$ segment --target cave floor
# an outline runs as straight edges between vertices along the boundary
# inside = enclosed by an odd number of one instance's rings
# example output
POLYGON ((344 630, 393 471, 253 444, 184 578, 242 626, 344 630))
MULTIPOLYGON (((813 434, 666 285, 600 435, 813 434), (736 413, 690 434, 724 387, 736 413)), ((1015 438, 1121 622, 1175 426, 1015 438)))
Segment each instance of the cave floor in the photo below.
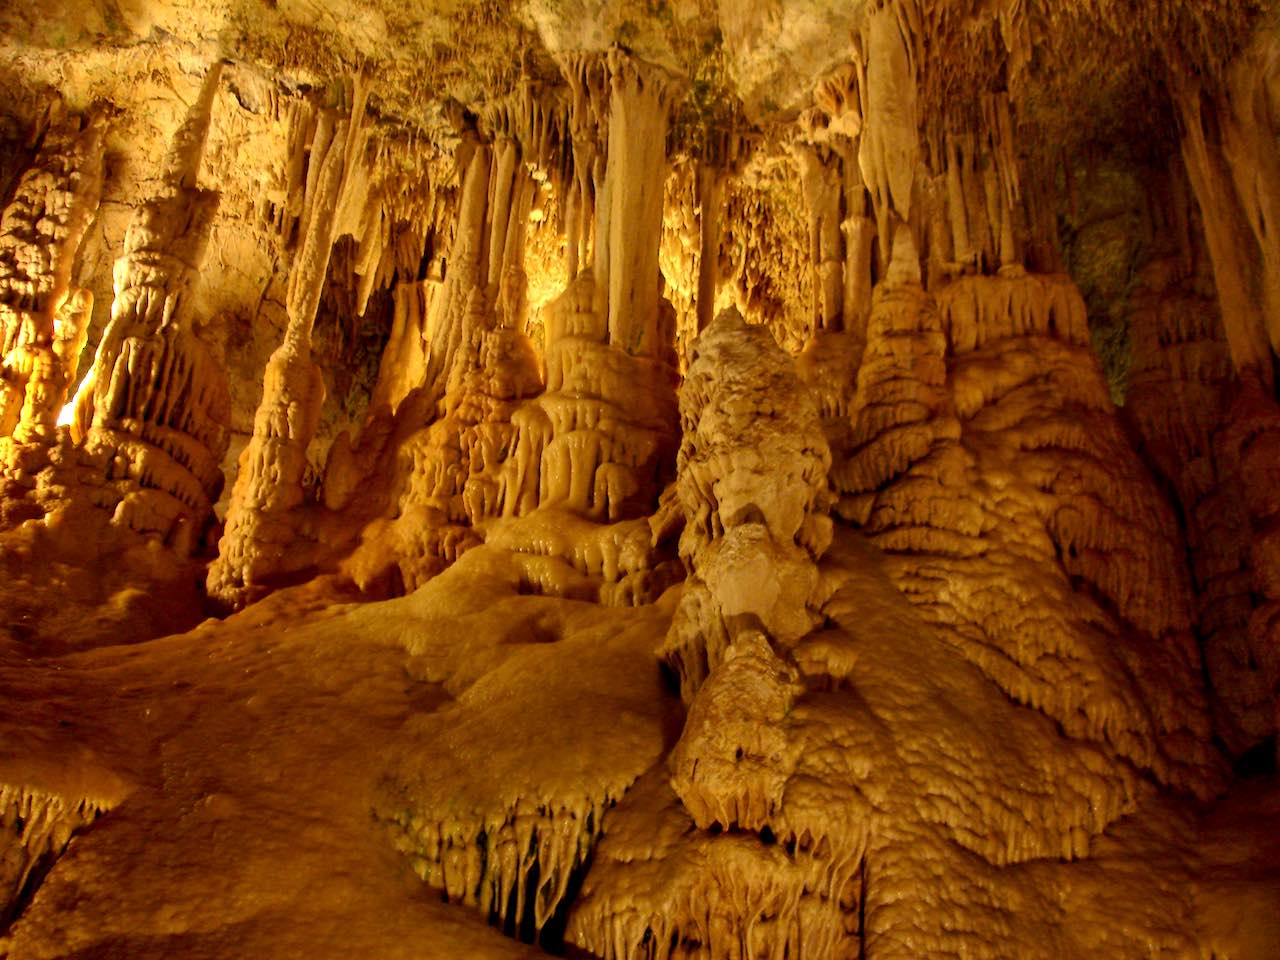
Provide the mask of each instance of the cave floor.
MULTIPOLYGON (((431 797, 430 808, 457 807, 457 821, 490 817, 524 799, 620 792, 664 759, 681 731, 684 710, 660 673, 654 649, 669 625, 677 589, 649 608, 619 609, 524 594, 481 549, 408 598, 359 604, 326 580, 286 590, 224 621, 208 621, 181 635, 41 657, 13 639, 0 648, 0 780, 71 800, 87 797, 107 812, 75 836, 0 945, 10 958, 290 957, 513 957, 544 955, 486 925, 481 912, 448 903, 416 876, 389 823, 405 796, 431 797)), ((1280 893, 1280 793, 1270 779, 1247 780, 1200 817, 1195 837, 1209 859, 1207 909, 1228 909, 1227 924, 1247 915, 1255 933, 1280 893)), ((882 576, 868 573, 845 587, 866 592, 861 631, 903 614, 884 600, 882 576)))
MULTIPOLYGON (((670 712, 677 699, 653 690, 661 683, 650 649, 654 621, 670 614, 652 609, 611 618, 651 629, 588 631, 583 638, 548 644, 548 608, 561 608, 557 620, 600 621, 598 607, 569 601, 507 595, 495 616, 482 589, 470 596, 469 639, 444 657, 431 654, 449 639, 436 635, 429 602, 457 585, 446 576, 415 598, 360 605, 331 605, 335 597, 316 584, 284 592, 223 622, 209 621, 188 633, 43 659, 12 643, 0 654, 0 779, 67 798, 90 797, 109 811, 74 838, 9 934, 9 957, 515 957, 541 954, 487 926, 478 912, 450 905, 417 878, 375 812, 399 757, 410 754, 430 768, 433 751, 450 749, 423 719, 467 714, 452 694, 475 685, 467 670, 501 676, 503 661, 590 642, 613 659, 613 670, 591 655, 550 658, 564 682, 614 687, 615 694, 583 702, 587 711, 628 710, 651 755, 673 736, 670 712), (658 706, 625 703, 628 690, 658 706), (593 675, 565 670, 577 658, 593 675)), ((529 713, 526 727, 508 730, 513 756, 537 748, 538 716, 529 713)), ((450 761, 477 767, 500 759, 478 754, 450 761)))

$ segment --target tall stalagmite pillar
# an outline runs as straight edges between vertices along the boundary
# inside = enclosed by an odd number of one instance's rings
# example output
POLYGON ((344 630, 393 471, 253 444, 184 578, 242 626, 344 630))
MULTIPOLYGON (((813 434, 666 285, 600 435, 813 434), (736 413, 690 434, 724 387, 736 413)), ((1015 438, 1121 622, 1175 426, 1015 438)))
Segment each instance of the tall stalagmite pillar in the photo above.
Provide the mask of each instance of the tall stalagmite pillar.
POLYGON ((269 360, 265 374, 263 396, 255 417, 253 438, 243 452, 217 560, 209 567, 208 588, 210 595, 231 606, 240 606, 269 591, 272 579, 292 572, 291 551, 304 556, 290 512, 301 505, 306 497, 303 481, 308 447, 316 432, 324 399, 324 387, 320 369, 311 356, 311 337, 334 243, 342 232, 343 212, 353 206, 352 195, 358 181, 368 184, 362 176, 366 142, 364 123, 365 89, 358 81, 351 113, 345 117, 330 109, 321 112, 312 135, 297 253, 289 278, 286 303, 288 324, 284 340, 269 360))
POLYGON ((216 63, 207 75, 199 97, 171 145, 161 190, 138 210, 126 233, 124 253, 115 264, 115 296, 110 323, 105 331, 90 372, 77 393, 72 431, 103 470, 117 523, 137 531, 159 535, 182 553, 197 548, 223 483, 221 463, 229 441, 229 394, 225 371, 201 337, 188 295, 200 267, 219 199, 218 193, 198 188, 198 177, 222 69, 216 63))
POLYGON ((20 181, 0 225, 0 437, 14 436, 19 441, 51 436, 61 407, 74 378, 93 305, 92 293, 71 288, 71 271, 81 243, 99 205, 103 178, 103 129, 97 121, 85 125, 77 118, 62 118, 46 132, 34 163, 20 181))

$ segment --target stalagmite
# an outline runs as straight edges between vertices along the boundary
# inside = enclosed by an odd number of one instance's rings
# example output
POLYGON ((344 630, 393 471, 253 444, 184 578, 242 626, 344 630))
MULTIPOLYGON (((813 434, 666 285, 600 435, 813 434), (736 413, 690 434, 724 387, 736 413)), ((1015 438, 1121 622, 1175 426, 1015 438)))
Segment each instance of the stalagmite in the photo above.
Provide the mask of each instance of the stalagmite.
POLYGON ((681 394, 681 419, 685 431, 678 462, 677 494, 683 521, 679 552, 693 574, 662 653, 680 674, 682 693, 689 700, 730 648, 743 623, 757 623, 780 642, 789 643, 813 628, 817 583, 815 562, 830 541, 826 476, 831 460, 812 400, 765 328, 747 326, 735 310, 729 309, 701 334, 681 394), (769 471, 772 464, 787 464, 785 476, 769 471), (767 432, 759 432, 766 416, 767 432))
POLYGON ((59 413, 74 380, 92 306, 92 293, 71 287, 71 273, 78 251, 99 205, 103 178, 103 128, 100 119, 86 123, 77 118, 63 117, 47 132, 31 168, 24 174, 0 220, 0 352, 4 381, 0 404, 0 437, 14 436, 19 442, 51 437, 59 413))
POLYGON ((240 606, 270 590, 274 578, 289 576, 308 566, 309 556, 291 556, 290 542, 299 535, 288 515, 305 501, 303 482, 308 447, 315 435, 325 391, 320 372, 311 356, 311 334, 334 243, 343 231, 343 214, 353 206, 362 179, 366 145, 365 112, 367 89, 357 80, 351 112, 344 116, 325 110, 316 118, 308 161, 298 248, 289 275, 286 307, 289 320, 284 340, 267 364, 261 401, 255 416, 253 440, 245 447, 217 559, 208 572, 208 593, 228 606, 240 606))
POLYGON ((202 261, 220 195, 197 185, 222 65, 217 62, 208 70, 197 101, 171 143, 160 191, 137 210, 125 236, 124 253, 115 264, 115 292, 111 320, 99 343, 92 367, 75 396, 72 430, 93 467, 93 502, 112 511, 116 524, 159 537, 182 555, 199 550, 223 482, 220 463, 228 445, 229 399, 225 373, 194 314, 191 289, 202 261))

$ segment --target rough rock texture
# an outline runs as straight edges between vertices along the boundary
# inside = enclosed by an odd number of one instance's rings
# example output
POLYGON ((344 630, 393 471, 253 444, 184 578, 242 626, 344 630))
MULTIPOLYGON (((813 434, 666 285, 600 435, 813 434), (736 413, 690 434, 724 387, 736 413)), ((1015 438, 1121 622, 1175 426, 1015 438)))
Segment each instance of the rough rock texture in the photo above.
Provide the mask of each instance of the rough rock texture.
POLYGON ((197 101, 171 146, 160 193, 141 207, 125 236, 124 253, 116 265, 116 299, 91 369, 76 394, 71 436, 82 440, 86 454, 104 464, 109 496, 111 486, 121 495, 117 503, 99 501, 99 505, 114 510, 114 520, 138 532, 156 534, 181 554, 199 549, 223 483, 220 465, 227 448, 228 391, 224 369, 200 332, 187 292, 200 266, 218 196, 196 186, 222 67, 215 63, 206 78, 197 101))
POLYGON ((1045 4, 967 0, 464 0, 408 4, 384 0, 11 0, 0 9, 0 892, 0 955, 11 958, 320 957, 872 958, 1270 958, 1280 937, 1280 406, 1279 9, 1271 0, 1045 4))
POLYGON ((813 401, 796 376, 792 364, 763 327, 749 327, 732 307, 720 315, 699 337, 681 393, 682 440, 675 500, 682 528, 678 550, 690 573, 663 654, 679 675, 682 693, 690 701, 732 648, 742 630, 763 632, 783 643, 791 643, 817 626, 818 577, 815 562, 830 544, 827 479, 831 460, 813 401))

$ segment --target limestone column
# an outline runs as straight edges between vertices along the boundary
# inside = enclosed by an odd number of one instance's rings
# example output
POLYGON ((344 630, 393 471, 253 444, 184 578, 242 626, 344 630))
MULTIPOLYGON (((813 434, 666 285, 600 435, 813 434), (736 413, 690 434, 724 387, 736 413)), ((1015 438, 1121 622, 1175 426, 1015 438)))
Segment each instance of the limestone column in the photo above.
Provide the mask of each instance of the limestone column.
POLYGON ((597 235, 604 238, 604 257, 597 256, 597 289, 607 290, 608 342, 633 354, 654 354, 658 348, 659 257, 665 176, 667 171, 666 138, 675 87, 666 72, 615 49, 607 54, 611 85, 608 158, 604 196, 605 220, 597 224, 597 235))

